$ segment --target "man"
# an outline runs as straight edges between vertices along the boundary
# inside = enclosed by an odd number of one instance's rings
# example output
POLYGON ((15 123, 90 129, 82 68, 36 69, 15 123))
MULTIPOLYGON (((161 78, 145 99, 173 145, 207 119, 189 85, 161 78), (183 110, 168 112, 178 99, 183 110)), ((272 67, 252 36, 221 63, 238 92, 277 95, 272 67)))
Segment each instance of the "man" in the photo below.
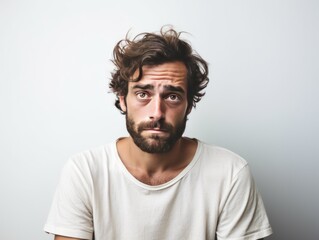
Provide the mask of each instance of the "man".
POLYGON ((180 34, 171 29, 166 31, 162 30, 159 34, 148 33, 140 34, 132 40, 126 39, 118 43, 114 50, 114 63, 116 68, 112 75, 110 87, 117 97, 115 105, 126 116, 126 126, 130 136, 121 138, 110 144, 73 156, 65 166, 44 231, 54 234, 56 240, 84 239, 141 240, 173 240, 186 239, 190 240, 209 239, 262 239, 272 233, 263 204, 250 173, 246 161, 235 154, 223 148, 208 145, 196 139, 182 137, 186 124, 188 114, 204 94, 202 90, 208 85, 208 72, 207 63, 192 50, 191 46, 180 38, 180 34))

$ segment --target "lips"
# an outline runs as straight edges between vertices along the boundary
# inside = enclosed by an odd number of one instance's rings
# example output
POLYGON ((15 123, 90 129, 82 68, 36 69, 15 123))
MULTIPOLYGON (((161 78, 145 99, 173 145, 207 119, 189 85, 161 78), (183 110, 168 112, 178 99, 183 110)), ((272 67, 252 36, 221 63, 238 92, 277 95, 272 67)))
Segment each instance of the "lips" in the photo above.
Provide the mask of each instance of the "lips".
POLYGON ((156 133, 168 133, 173 131, 173 126, 163 121, 164 122, 157 121, 153 121, 155 122, 143 122, 138 125, 138 127, 137 131, 141 133, 142 131, 146 131, 156 133))
POLYGON ((162 132, 167 132, 167 130, 162 128, 145 128, 142 130, 147 131, 162 132))

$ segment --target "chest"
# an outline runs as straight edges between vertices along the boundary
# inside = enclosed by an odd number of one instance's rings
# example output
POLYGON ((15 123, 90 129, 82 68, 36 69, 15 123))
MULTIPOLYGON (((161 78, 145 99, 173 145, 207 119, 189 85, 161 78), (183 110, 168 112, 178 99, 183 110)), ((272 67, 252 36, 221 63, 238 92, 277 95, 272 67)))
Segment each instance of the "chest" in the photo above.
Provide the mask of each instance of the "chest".
POLYGON ((136 171, 130 171, 131 174, 139 181, 145 184, 152 186, 156 186, 164 184, 170 181, 176 177, 182 170, 183 169, 180 170, 170 171, 153 174, 151 175, 143 173, 136 171))
POLYGON ((129 182, 122 183, 118 181, 117 186, 112 185, 111 188, 107 189, 108 193, 100 194, 98 204, 95 204, 95 209, 94 224, 96 239, 154 239, 214 239, 214 233, 217 225, 217 221, 219 212, 218 207, 218 202, 213 202, 208 200, 209 196, 205 193, 205 189, 199 184, 189 184, 187 180, 183 179, 168 188, 160 189, 154 191, 136 187, 135 183, 129 182))

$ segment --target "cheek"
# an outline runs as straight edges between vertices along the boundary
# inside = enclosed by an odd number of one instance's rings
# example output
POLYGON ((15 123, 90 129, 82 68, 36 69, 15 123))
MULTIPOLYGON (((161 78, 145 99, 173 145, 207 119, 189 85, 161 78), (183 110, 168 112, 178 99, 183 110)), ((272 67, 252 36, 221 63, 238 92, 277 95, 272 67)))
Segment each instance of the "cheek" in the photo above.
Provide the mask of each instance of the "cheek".
POLYGON ((180 122, 184 120, 187 114, 187 108, 185 107, 186 108, 176 109, 172 109, 169 113, 168 112, 166 116, 167 120, 170 119, 174 121, 175 122, 180 122))
POLYGON ((147 114, 147 110, 144 108, 137 106, 133 106, 128 104, 126 109, 127 111, 128 116, 133 119, 136 123, 143 121, 148 116, 147 114))
POLYGON ((184 118, 186 114, 187 116, 189 113, 189 111, 188 104, 185 104, 181 107, 180 112, 180 117, 184 118))

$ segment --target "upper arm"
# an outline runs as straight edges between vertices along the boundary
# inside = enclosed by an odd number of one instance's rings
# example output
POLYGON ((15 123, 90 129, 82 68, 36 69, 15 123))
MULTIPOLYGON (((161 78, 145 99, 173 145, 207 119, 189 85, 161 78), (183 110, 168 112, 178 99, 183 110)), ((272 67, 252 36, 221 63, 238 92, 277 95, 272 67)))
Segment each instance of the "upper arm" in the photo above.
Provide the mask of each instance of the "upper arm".
POLYGON ((251 174, 248 166, 246 164, 235 176, 229 188, 230 189, 225 202, 221 213, 219 216, 219 223, 217 229, 217 234, 220 239, 225 239, 236 238, 242 236, 247 236, 248 232, 251 239, 260 239, 260 237, 264 237, 270 235, 272 232, 264 207, 263 203, 251 174))
POLYGON ((57 235, 55 235, 55 236, 54 240, 84 240, 82 239, 77 238, 73 238, 57 235))
POLYGON ((89 173, 85 173, 88 171, 84 161, 68 161, 63 170, 61 175, 59 184, 55 193, 49 216, 44 228, 45 232, 56 235, 55 240, 68 240, 89 239, 93 239, 93 227, 92 206, 90 196, 91 192, 90 177, 89 173))

